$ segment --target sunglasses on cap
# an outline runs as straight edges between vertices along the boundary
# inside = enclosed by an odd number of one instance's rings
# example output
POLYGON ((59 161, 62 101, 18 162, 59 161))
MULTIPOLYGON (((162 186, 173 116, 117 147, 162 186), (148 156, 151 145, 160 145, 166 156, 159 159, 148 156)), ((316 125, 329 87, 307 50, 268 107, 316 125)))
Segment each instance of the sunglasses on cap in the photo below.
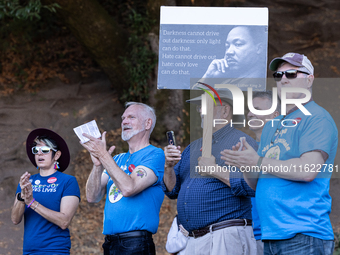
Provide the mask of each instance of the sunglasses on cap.
POLYGON ((277 71, 273 73, 274 80, 278 82, 282 80, 283 75, 285 75, 287 79, 293 79, 297 78, 297 74, 299 73, 303 73, 309 75, 309 73, 303 71, 292 69, 284 71, 277 71))
POLYGON ((47 146, 35 146, 33 147, 32 148, 32 153, 34 154, 38 154, 39 152, 39 148, 43 154, 47 154, 52 150, 56 152, 57 150, 51 148, 47 146))

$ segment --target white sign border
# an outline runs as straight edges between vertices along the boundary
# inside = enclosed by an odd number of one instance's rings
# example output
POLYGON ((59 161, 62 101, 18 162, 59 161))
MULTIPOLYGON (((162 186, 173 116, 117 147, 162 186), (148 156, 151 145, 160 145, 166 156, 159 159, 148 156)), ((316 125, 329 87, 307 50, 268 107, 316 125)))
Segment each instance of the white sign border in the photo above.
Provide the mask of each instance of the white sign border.
POLYGON ((160 24, 178 24, 209 25, 251 25, 268 26, 268 19, 269 17, 268 8, 264 7, 259 8, 257 7, 252 8, 248 7, 177 7, 161 6, 160 24))

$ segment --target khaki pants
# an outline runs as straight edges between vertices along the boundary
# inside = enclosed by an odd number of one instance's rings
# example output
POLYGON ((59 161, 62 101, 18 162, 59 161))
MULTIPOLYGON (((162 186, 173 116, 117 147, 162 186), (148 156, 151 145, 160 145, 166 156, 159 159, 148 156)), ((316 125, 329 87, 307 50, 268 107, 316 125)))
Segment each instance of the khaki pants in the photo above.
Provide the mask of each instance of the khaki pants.
POLYGON ((257 255, 263 255, 264 253, 264 243, 260 240, 256 240, 257 248, 257 255))
POLYGON ((186 249, 186 255, 256 255, 256 241, 253 234, 253 230, 251 226, 234 226, 211 232, 201 237, 197 238, 189 237, 186 249))

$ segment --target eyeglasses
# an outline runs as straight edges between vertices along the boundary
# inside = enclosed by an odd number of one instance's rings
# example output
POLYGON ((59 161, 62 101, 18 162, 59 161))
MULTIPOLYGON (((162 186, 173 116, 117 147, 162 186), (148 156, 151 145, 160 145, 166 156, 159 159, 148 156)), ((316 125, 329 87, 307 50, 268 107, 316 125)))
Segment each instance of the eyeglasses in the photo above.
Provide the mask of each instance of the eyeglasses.
POLYGON ((47 146, 35 146, 33 147, 32 148, 32 153, 34 154, 38 154, 39 152, 39 148, 43 154, 47 154, 51 151, 50 150, 56 151, 54 152, 58 151, 47 146))
POLYGON ((273 73, 273 78, 274 76, 275 81, 280 82, 283 76, 284 75, 285 75, 287 79, 293 79, 297 78, 297 73, 303 73, 309 75, 309 73, 303 71, 292 69, 284 71, 277 71, 273 73))

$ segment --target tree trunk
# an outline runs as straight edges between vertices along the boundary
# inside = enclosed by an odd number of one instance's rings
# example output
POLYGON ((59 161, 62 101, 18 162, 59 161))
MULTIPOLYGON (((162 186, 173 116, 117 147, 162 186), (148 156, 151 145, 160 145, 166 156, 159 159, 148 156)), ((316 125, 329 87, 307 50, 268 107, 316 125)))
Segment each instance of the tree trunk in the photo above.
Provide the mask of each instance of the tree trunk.
MULTIPOLYGON (((97 0, 42 0, 43 4, 58 3, 62 9, 57 9, 57 13, 72 33, 78 40, 90 53, 92 58, 98 63, 109 78, 118 94, 124 86, 128 86, 124 78, 126 73, 121 64, 120 57, 124 56, 125 52, 127 51, 126 46, 128 42, 128 35, 115 20, 114 18, 110 16, 97 0)), ((163 139, 165 130, 173 130, 178 134, 183 123, 182 117, 183 115, 183 91, 179 90, 168 91, 166 90, 161 91, 157 90, 157 66, 155 72, 149 82, 151 88, 150 95, 150 104, 158 109, 157 114, 159 118, 159 128, 155 133, 156 139, 163 139)), ((175 4, 175 0, 157 0, 155 1, 148 1, 148 7, 149 13, 155 20, 159 20, 159 12, 161 4, 171 5, 175 4)), ((149 37, 149 44, 154 52, 158 55, 158 35, 151 33, 149 37)), ((153 31, 159 31, 159 26, 156 25, 153 31)))
POLYGON ((112 83, 113 87, 119 91, 126 83, 124 76, 125 72, 121 63, 120 57, 124 56, 128 40, 127 32, 120 27, 120 26, 106 11, 96 0, 41 0, 45 4, 56 3, 60 5, 62 9, 57 9, 57 13, 81 44, 90 52, 91 56, 101 67, 112 83))
MULTIPOLYGON (((183 111, 184 107, 183 90, 157 90, 157 84, 158 66, 156 66, 154 74, 155 77, 152 80, 150 84, 150 104, 157 109, 156 115, 157 113, 158 124, 153 136, 156 140, 160 140, 160 141, 165 139, 165 132, 168 130, 172 130, 175 132, 177 140, 180 140, 180 137, 183 136, 183 132, 180 132, 183 124, 183 111)), ((162 5, 175 5, 175 0, 149 0, 148 3, 148 11, 152 18, 159 21, 160 7, 162 5)), ((159 30, 159 25, 157 24, 153 30, 156 33, 150 33, 148 39, 152 50, 158 57, 159 49, 159 38, 158 34, 159 30)))

